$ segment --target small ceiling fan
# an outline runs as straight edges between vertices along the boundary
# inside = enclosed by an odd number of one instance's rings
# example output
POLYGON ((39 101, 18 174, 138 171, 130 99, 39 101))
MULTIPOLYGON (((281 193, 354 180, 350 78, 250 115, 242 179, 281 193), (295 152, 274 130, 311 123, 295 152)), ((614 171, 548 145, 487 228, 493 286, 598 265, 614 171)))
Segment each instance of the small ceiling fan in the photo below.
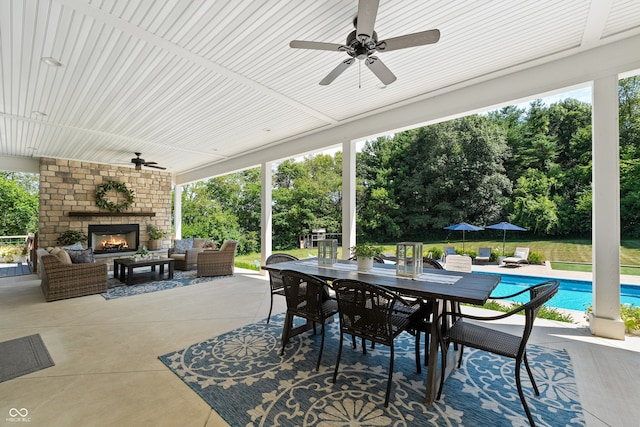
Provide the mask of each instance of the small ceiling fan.
POLYGON ((290 42, 290 48, 337 51, 345 52, 351 57, 343 61, 324 78, 320 81, 319 85, 329 85, 334 80, 358 59, 363 60, 365 64, 383 84, 387 85, 395 81, 396 77, 384 64, 378 57, 373 55, 376 51, 383 52, 436 43, 440 37, 440 30, 434 29, 400 36, 379 41, 374 28, 378 8, 379 0, 359 0, 357 15, 353 22, 356 29, 349 34, 344 45, 332 43, 295 40, 290 42))
POLYGON ((141 153, 137 152, 135 152, 136 157, 131 159, 131 163, 135 164, 135 169, 137 170, 141 170, 141 167, 144 166, 159 169, 164 170, 167 168, 160 166, 158 166, 157 162, 146 162, 144 159, 140 158, 141 153))

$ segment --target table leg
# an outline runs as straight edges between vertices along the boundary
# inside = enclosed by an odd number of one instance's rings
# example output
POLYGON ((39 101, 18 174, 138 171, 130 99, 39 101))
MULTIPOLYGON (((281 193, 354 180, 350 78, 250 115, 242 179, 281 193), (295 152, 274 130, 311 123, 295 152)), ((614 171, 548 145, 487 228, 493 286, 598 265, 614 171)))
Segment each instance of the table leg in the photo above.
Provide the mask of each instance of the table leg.
POLYGON ((133 266, 128 266, 127 269, 126 281, 127 285, 133 285, 133 266))
POLYGON ((434 300, 433 311, 433 320, 430 327, 430 334, 429 353, 427 374, 426 383, 426 405, 429 406, 434 402, 437 395, 437 388, 439 384, 439 378, 438 374, 439 368, 438 362, 439 336, 437 320, 443 308, 443 302, 440 300, 434 300))
POLYGON ((120 264, 119 267, 120 268, 119 275, 119 279, 121 282, 125 282, 125 268, 126 268, 124 264, 120 264))
POLYGON ((159 275, 162 277, 164 274, 164 263, 160 263, 162 264, 159 264, 159 275))
POLYGON ((171 260, 167 262, 169 266, 168 268, 169 272, 168 279, 173 279, 174 277, 174 262, 175 261, 171 260))
POLYGON ((119 277, 119 273, 118 275, 119 269, 119 263, 117 259, 114 259, 113 270, 113 275, 114 279, 120 278, 119 277))
MULTIPOLYGON (((440 342, 440 337, 445 334, 455 320, 444 316, 440 318, 441 313, 445 311, 453 312, 456 302, 443 300, 437 300, 434 306, 434 319, 431 326, 432 339, 430 349, 427 383, 426 404, 428 406, 432 404, 437 396, 439 386, 440 376, 444 376, 445 380, 452 371, 457 368, 457 361, 459 356, 460 348, 457 346, 447 349, 446 354, 447 359, 446 362, 446 372, 442 372, 438 363, 438 350, 440 342), (441 318, 441 323, 434 320, 441 318)), ((446 356, 442 348, 440 354, 442 358, 446 356)))

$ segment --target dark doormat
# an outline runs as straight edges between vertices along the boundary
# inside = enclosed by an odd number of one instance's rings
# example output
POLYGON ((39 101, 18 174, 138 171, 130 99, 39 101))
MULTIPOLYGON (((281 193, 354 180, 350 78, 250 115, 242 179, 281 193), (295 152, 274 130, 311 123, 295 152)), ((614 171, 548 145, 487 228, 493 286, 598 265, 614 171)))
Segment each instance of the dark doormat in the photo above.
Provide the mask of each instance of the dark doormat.
POLYGON ((0 382, 6 381, 33 372, 50 367, 55 365, 39 334, 14 339, 0 343, 0 382))

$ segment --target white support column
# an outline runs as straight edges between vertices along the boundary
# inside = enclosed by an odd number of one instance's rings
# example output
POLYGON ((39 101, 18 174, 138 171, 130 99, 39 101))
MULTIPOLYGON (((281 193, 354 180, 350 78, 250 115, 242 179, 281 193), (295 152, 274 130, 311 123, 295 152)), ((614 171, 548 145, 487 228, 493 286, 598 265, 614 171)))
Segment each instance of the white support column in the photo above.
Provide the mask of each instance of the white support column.
POLYGON ((356 155, 355 142, 349 141, 343 143, 342 186, 342 259, 348 259, 350 256, 350 248, 355 245, 356 241, 356 155))
MULTIPOLYGON (((272 162, 266 162, 262 164, 261 177, 262 182, 261 195, 261 265, 265 265, 267 259, 272 253, 272 162)), ((259 274, 264 275, 267 271, 261 270, 259 274)))
POLYGON ((618 77, 615 75, 595 80, 593 86, 592 150, 593 166, 592 175, 593 187, 592 203, 593 275, 593 294, 592 299, 593 311, 590 316, 590 329, 593 335, 625 340, 625 328, 620 316, 620 219, 619 196, 620 189, 619 166, 618 91, 618 77))
POLYGON ((181 231, 182 211, 181 213, 182 205, 182 189, 183 189, 182 185, 174 185, 174 223, 175 239, 181 239, 181 231))

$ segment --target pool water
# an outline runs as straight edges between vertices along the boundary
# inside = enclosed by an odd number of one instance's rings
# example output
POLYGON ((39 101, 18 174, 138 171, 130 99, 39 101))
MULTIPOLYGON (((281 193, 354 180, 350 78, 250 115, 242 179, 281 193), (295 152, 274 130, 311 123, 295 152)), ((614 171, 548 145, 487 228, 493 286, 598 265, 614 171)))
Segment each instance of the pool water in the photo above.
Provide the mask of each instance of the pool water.
MULTIPOLYGON (((546 304, 547 306, 572 310, 585 311, 592 303, 592 282, 588 281, 569 279, 557 279, 542 277, 525 276, 515 275, 504 275, 481 272, 473 272, 479 274, 487 274, 501 277, 501 281, 497 287, 492 293, 492 296, 511 295, 527 287, 549 280, 558 280, 560 285, 558 293, 546 304)), ((640 285, 621 284, 621 303, 633 304, 640 307, 640 285)), ((523 302, 528 300, 528 295, 526 293, 513 299, 513 301, 523 302)))

